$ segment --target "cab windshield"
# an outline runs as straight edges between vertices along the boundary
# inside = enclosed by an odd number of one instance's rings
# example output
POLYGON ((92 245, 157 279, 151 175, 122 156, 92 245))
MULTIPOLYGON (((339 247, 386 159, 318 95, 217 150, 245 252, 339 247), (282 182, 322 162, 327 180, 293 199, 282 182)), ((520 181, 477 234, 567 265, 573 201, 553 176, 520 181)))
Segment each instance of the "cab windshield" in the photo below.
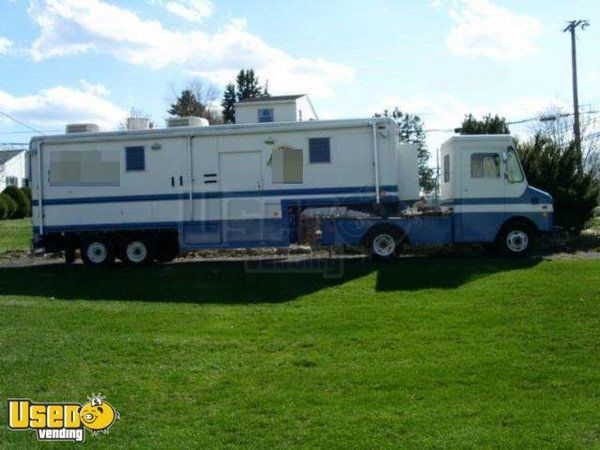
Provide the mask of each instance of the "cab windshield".
POLYGON ((509 147, 507 155, 507 178, 509 182, 514 183, 519 183, 524 182, 525 178, 518 156, 516 151, 513 147, 509 147))

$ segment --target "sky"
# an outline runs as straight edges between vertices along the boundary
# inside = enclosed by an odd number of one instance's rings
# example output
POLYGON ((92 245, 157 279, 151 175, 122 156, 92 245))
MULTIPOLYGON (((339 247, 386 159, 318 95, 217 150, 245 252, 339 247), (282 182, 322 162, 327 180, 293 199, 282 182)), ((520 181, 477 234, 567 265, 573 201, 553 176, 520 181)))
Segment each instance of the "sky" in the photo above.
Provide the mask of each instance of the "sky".
MULTIPOLYGON (((600 108, 600 3, 596 0, 549 1, 545 0, 311 0, 296 1, 234 0, 0 0, 0 143, 26 143, 35 133, 1 114, 7 114, 30 127, 48 134, 61 133, 66 123, 93 122, 108 130, 117 128, 133 108, 143 112, 162 127, 174 92, 196 78, 221 90, 241 68, 254 68, 262 81, 268 81, 271 94, 309 94, 321 119, 370 117, 373 113, 398 106, 403 111, 421 115, 427 130, 458 128, 465 114, 498 113, 513 121, 533 117, 553 107, 572 108, 570 36, 562 32, 568 19, 588 19, 592 26, 578 34, 580 101, 584 109, 600 108)), ((433 151, 450 133, 428 132, 428 144, 433 151)), ((531 124, 512 127, 516 134, 525 135, 531 131, 531 124)))

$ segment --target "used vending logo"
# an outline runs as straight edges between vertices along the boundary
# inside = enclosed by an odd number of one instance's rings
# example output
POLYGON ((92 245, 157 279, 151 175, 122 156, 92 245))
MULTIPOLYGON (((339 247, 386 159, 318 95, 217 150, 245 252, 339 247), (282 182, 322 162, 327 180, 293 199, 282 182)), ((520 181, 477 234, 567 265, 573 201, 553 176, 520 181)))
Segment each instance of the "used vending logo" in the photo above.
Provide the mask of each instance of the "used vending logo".
POLYGON ((119 419, 119 414, 110 403, 106 402, 104 397, 92 394, 84 404, 76 403, 35 403, 28 399, 8 399, 8 425, 9 429, 18 431, 27 430, 35 431, 40 441, 66 441, 85 442, 85 428, 95 436, 100 432, 107 433, 115 421, 119 419))

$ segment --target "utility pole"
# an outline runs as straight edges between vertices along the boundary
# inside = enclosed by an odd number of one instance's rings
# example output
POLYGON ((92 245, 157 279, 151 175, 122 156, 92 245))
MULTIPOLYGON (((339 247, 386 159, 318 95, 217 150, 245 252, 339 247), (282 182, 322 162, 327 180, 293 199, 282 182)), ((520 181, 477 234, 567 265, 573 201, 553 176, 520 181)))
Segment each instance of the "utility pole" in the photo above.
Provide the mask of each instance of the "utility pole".
POLYGON ((575 20, 568 22, 568 26, 562 31, 566 32, 570 32, 571 36, 572 58, 573 88, 574 110, 574 137, 577 150, 581 151, 581 130, 579 108, 578 85, 577 64, 576 41, 576 31, 579 27, 583 30, 589 26, 589 22, 586 20, 575 20))

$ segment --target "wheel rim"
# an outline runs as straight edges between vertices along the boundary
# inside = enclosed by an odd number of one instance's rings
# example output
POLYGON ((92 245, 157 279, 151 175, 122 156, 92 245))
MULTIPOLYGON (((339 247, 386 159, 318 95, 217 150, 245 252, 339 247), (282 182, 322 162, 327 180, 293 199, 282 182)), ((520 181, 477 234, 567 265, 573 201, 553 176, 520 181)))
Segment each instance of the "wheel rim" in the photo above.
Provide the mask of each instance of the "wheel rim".
POLYGON ((529 237, 527 233, 523 231, 519 230, 513 230, 507 235, 506 242, 508 248, 511 252, 518 253, 525 251, 529 245, 529 237))
POLYGON ((126 255, 128 260, 133 263, 141 263, 146 260, 148 253, 147 247, 143 242, 139 241, 134 241, 129 243, 126 249, 126 255))
POLYGON ((92 263, 97 264, 101 264, 105 262, 107 258, 108 254, 108 249, 107 251, 106 245, 101 242, 92 242, 88 247, 86 253, 88 258, 92 263))
POLYGON ((396 247, 396 243, 394 239, 391 235, 387 234, 381 234, 377 235, 373 241, 373 245, 372 245, 374 253, 378 256, 384 257, 388 257, 394 254, 396 247))

